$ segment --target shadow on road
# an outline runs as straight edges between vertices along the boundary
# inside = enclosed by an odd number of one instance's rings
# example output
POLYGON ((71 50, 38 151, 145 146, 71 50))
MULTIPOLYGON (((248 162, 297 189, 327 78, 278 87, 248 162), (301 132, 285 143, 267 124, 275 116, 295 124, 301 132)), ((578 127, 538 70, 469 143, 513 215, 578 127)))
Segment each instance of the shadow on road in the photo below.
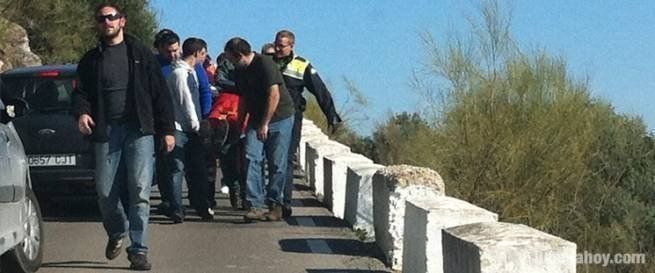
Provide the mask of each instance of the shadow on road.
POLYGON ((317 199, 313 197, 311 198, 295 198, 291 201, 293 206, 306 207, 324 207, 324 204, 317 200, 317 199))
POLYGON ((382 253, 374 243, 366 243, 358 240, 348 239, 320 238, 309 238, 305 239, 284 239, 279 241, 279 244, 282 250, 286 252, 323 254, 330 254, 351 256, 376 258, 382 261, 384 261, 382 253))
POLYGON ((65 261, 63 262, 53 262, 43 263, 41 267, 44 268, 62 268, 85 269, 93 269, 114 270, 128 270, 131 268, 127 267, 107 266, 107 262, 87 261, 65 261))
POLYGON ((285 219, 288 225, 294 226, 311 227, 349 227, 349 224, 343 220, 332 216, 292 216, 285 219))
POLYGON ((374 270, 360 269, 307 269, 307 273, 389 273, 389 271, 374 270))

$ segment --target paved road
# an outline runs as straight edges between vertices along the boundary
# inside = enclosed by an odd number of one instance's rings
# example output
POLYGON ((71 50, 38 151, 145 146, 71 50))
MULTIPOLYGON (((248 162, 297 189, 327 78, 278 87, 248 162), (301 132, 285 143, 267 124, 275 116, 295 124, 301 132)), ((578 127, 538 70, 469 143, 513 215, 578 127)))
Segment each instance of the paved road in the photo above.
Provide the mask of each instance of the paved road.
MULTIPOLYGON (((190 215, 183 224, 172 225, 165 217, 155 214, 151 215, 150 236, 150 258, 153 265, 152 272, 178 272, 191 273, 226 272, 335 273, 342 272, 375 273, 391 272, 381 261, 380 255, 372 245, 357 240, 355 234, 341 221, 335 218, 307 191, 298 185, 301 190, 294 193, 294 215, 286 221, 272 222, 245 223, 242 219, 243 212, 232 210, 225 195, 218 194, 219 209, 213 222, 202 222, 198 216, 190 215)), ((129 272, 126 252, 111 262, 104 258, 105 237, 93 200, 69 202, 69 205, 46 209, 44 264, 39 273, 61 272, 69 273, 80 272, 129 272)), ((155 195, 153 204, 159 203, 155 195)))

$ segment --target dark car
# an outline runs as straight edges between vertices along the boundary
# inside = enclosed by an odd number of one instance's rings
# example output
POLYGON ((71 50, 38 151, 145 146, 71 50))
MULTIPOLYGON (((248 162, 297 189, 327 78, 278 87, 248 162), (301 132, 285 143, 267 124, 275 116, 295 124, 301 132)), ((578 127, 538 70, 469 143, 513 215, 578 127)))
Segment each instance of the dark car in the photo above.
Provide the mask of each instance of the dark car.
POLYGON ((49 65, 14 69, 0 75, 2 83, 2 99, 6 106, 6 114, 4 119, 11 120, 24 145, 28 160, 34 190, 38 193, 47 193, 43 196, 91 195, 95 192, 93 180, 94 166, 93 146, 89 139, 79 132, 76 119, 73 114, 71 97, 77 82, 76 65, 49 65))

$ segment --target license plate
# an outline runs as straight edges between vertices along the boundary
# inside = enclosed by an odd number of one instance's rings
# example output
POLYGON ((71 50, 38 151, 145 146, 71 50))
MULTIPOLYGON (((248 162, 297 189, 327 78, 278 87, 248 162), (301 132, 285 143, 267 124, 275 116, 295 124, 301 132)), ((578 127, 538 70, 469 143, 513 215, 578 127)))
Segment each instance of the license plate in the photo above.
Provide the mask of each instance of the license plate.
POLYGON ((64 154, 62 155, 28 155, 28 162, 29 166, 76 166, 76 156, 73 154, 64 154))

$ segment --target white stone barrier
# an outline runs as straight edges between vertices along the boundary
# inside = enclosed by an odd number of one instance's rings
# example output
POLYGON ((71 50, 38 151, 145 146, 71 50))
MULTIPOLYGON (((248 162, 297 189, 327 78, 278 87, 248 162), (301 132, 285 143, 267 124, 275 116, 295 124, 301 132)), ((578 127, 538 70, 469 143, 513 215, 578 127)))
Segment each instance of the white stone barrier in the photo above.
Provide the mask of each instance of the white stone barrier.
POLYGON ((299 155, 298 159, 301 166, 303 170, 307 170, 306 162, 306 158, 307 154, 306 147, 308 142, 324 140, 328 140, 327 135, 323 134, 318 128, 314 127, 313 128, 309 127, 306 131, 304 127, 302 130, 301 137, 299 143, 299 155))
POLYGON ((324 192, 323 175, 324 168, 323 163, 323 157, 328 155, 337 154, 349 153, 350 149, 349 147, 334 141, 328 140, 321 140, 319 139, 315 141, 310 141, 306 143, 306 165, 307 167, 306 174, 310 187, 313 188, 316 194, 319 197, 319 201, 323 196, 324 192))
POLYGON ((448 228, 479 222, 494 222, 498 220, 498 215, 462 200, 446 196, 442 196, 434 199, 412 198, 407 200, 406 206, 403 242, 403 258, 402 273, 443 273, 442 230, 448 228))
POLYGON ((332 209, 335 217, 342 218, 349 223, 362 239, 369 242, 375 240, 393 270, 407 272, 484 273, 571 273, 576 271, 576 244, 523 225, 496 222, 498 215, 461 200, 445 196, 445 188, 442 178, 434 170, 406 165, 392 166, 387 167, 375 164, 369 159, 361 155, 350 153, 350 147, 331 140, 310 120, 303 119, 299 151, 299 162, 305 171, 307 180, 319 199, 332 209))
POLYGON ((385 167, 382 165, 364 163, 350 164, 347 169, 346 190, 344 214, 344 220, 351 224, 354 230, 358 232, 363 237, 364 241, 370 242, 375 240, 375 232, 373 216, 373 177, 376 172, 385 167))
POLYGON ((343 219, 344 214, 346 191, 347 167, 352 164, 362 163, 369 164, 373 164, 372 160, 360 154, 352 153, 346 153, 342 154, 327 155, 323 158, 324 174, 324 204, 333 212, 334 216, 343 219))
POLYGON ((316 127, 317 129, 317 127, 314 122, 308 119, 304 118, 302 120, 302 125, 301 123, 302 128, 312 127, 316 127))
POLYGON ((576 244, 524 225, 499 222, 486 222, 455 227, 443 230, 444 273, 481 273, 485 272, 502 273, 576 273, 576 244))
POLYGON ((406 165, 399 165, 395 166, 389 166, 378 171, 373 178, 373 208, 374 212, 373 216, 374 220, 376 243, 386 256, 388 262, 393 270, 402 270, 402 265, 403 232, 404 226, 405 203, 408 197, 434 199, 445 194, 445 187, 442 179, 437 172, 428 168, 424 168, 406 165))

